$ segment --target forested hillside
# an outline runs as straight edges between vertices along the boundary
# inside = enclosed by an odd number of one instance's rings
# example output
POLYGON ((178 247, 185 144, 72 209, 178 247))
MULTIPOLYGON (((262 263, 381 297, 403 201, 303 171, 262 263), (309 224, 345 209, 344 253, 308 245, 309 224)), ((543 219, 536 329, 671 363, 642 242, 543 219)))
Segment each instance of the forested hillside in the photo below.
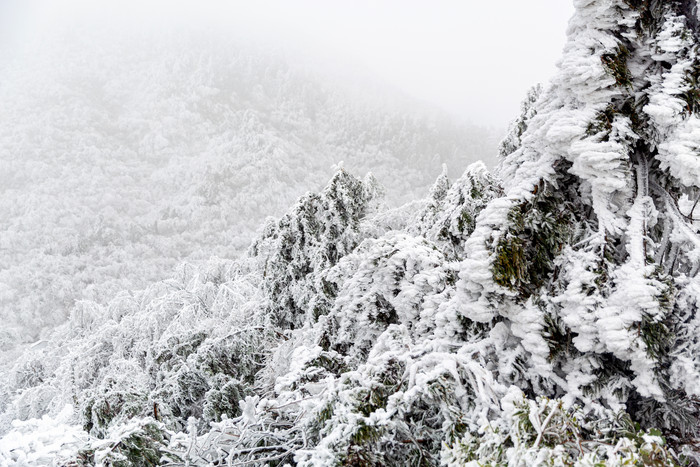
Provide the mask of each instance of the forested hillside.
POLYGON ((696 1, 578 0, 557 76, 548 85, 532 88, 500 149, 500 164, 492 174, 483 163, 470 164, 459 178, 443 171, 420 199, 394 208, 382 201, 384 189, 374 176, 356 178, 349 169, 337 168, 324 189, 301 196, 283 215, 266 221, 243 255, 230 260, 213 259, 198 266, 183 264, 172 278, 136 292, 123 292, 106 304, 81 302, 67 323, 20 357, 4 387, 0 458, 10 465, 53 463, 60 465, 530 466, 665 466, 700 465, 700 282, 699 225, 694 216, 698 195, 700 29, 696 1))
POLYGON ((63 322, 77 299, 104 301, 121 290, 141 288, 168 277, 181 261, 203 261, 213 256, 232 257, 243 251, 266 216, 279 215, 303 193, 323 187, 339 162, 357 173, 373 172, 387 189, 388 203, 402 203, 425 191, 445 163, 455 168, 483 153, 492 143, 482 129, 465 127, 381 85, 368 85, 369 78, 323 74, 293 54, 215 32, 192 31, 159 35, 110 29, 90 43, 79 33, 63 32, 25 50, 15 61, 7 60, 0 76, 0 194, 0 317, 16 324, 1 331, 0 341, 33 340, 42 328, 63 322))

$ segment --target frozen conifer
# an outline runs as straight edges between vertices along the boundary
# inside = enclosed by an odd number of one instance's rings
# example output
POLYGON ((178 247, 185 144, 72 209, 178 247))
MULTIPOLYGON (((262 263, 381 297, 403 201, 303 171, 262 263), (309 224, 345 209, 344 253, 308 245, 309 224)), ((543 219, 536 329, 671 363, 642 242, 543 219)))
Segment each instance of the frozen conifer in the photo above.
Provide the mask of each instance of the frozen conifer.
POLYGON ((347 173, 344 169, 339 169, 328 185, 321 193, 315 194, 310 193, 300 199, 292 209, 276 223, 268 224, 262 235, 250 248, 251 255, 260 258, 264 265, 264 289, 269 295, 273 322, 283 327, 296 327, 302 325, 308 316, 316 316, 325 313, 325 304, 317 299, 312 303, 317 290, 329 295, 333 293, 324 283, 317 281, 316 273, 337 263, 339 259, 352 251, 360 240, 359 227, 371 200, 377 197, 381 191, 372 176, 364 182, 347 173))
POLYGON ((512 135, 502 147, 505 196, 489 204, 478 220, 475 232, 468 241, 455 303, 467 319, 483 322, 503 321, 515 339, 504 341, 500 353, 521 355, 512 373, 520 386, 540 394, 563 394, 585 403, 627 408, 638 422, 676 432, 679 439, 698 431, 700 399, 696 306, 686 302, 696 289, 700 242, 692 211, 700 189, 700 178, 696 176, 699 138, 697 106, 698 85, 698 26, 695 1, 578 1, 569 27, 567 43, 557 77, 515 127, 527 126, 517 139, 512 135))

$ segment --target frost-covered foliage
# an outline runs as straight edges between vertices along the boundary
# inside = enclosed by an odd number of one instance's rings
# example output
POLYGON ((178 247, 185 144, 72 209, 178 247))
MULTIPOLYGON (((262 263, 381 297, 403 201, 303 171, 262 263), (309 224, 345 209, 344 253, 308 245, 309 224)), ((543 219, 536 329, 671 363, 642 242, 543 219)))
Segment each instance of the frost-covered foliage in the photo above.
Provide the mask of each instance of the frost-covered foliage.
POLYGON ((514 382, 527 391, 552 396, 563 394, 588 406, 599 403, 612 408, 624 407, 642 424, 670 430, 678 440, 692 440, 698 433, 700 406, 697 354, 692 355, 696 339, 685 333, 697 334, 695 308, 683 300, 695 287, 698 268, 698 235, 691 210, 700 186, 691 180, 695 154, 684 159, 691 147, 685 131, 697 118, 694 101, 693 65, 698 59, 698 33, 694 2, 577 1, 558 75, 521 120, 527 123, 517 149, 504 151, 501 166, 505 196, 486 206, 474 233, 466 243, 467 257, 461 269, 456 303, 465 318, 488 324, 497 320, 510 331, 501 353, 516 352, 510 372, 514 382))
POLYGON ((650 459, 658 465, 677 465, 683 453, 652 427, 641 426, 620 406, 613 410, 576 395, 537 400, 517 387, 526 380, 527 349, 518 342, 517 326, 503 319, 486 325, 461 316, 455 304, 460 268, 472 225, 449 237, 415 219, 456 219, 468 212, 481 222, 486 204, 503 192, 482 165, 474 165, 454 184, 443 174, 416 212, 376 209, 379 190, 373 179, 358 180, 341 169, 321 193, 305 195, 281 220, 269 222, 247 255, 235 261, 214 260, 202 267, 182 266, 175 278, 137 293, 119 295, 106 306, 83 302, 54 337, 25 355, 12 372, 15 396, 3 418, 6 424, 15 419, 0 442, 0 453, 10 466, 49 456, 79 465, 352 465, 514 465, 549 462, 555 465, 642 465, 650 459), (72 419, 54 409, 69 403, 77 409, 72 419), (70 443, 48 428, 53 424, 66 430, 70 443), (392 223, 405 226, 404 231, 367 226, 392 223), (47 441, 26 442, 33 428, 39 441, 53 433, 47 441))
POLYGON ((0 317, 7 325, 0 330, 0 350, 22 337, 34 340, 42 329, 63 322, 77 299, 105 302, 121 290, 137 289, 170 276, 179 262, 201 262, 212 256, 231 257, 246 249, 265 216, 282 214, 300 195, 323 186, 339 162, 357 174, 372 171, 386 185, 390 203, 405 202, 423 193, 439 172, 440 162, 462 168, 461 158, 474 159, 488 147, 483 131, 463 127, 368 83, 364 94, 289 54, 230 38, 229 33, 189 31, 158 35, 130 28, 120 31, 116 24, 90 42, 79 33, 50 36, 43 43, 25 45, 17 59, 4 62, 0 75, 0 231, 0 317))
POLYGON ((1 422, 0 454, 10 466, 53 453, 73 465, 157 463, 161 465, 440 466, 672 466, 700 464, 700 347, 698 226, 692 215, 700 189, 693 179, 694 64, 698 47, 695 1, 578 0, 558 76, 536 98, 531 94, 499 167, 500 179, 474 163, 454 182, 443 172, 424 199, 396 209, 380 204, 381 190, 372 176, 360 181, 341 168, 322 192, 303 196, 281 219, 268 221, 244 257, 182 267, 174 278, 138 292, 122 293, 105 306, 85 301, 73 309, 70 321, 45 342, 38 342, 17 361, 3 390, 9 397, 1 422), (73 419, 57 408, 73 405, 73 419), (38 442, 28 442, 27 433, 35 428, 38 442), (71 438, 50 430, 64 426, 71 438))
POLYGON ((324 309, 328 300, 326 296, 333 295, 332 286, 314 273, 335 265, 339 259, 351 252, 361 240, 360 222, 379 193, 377 182, 370 175, 363 183, 341 169, 321 194, 308 194, 299 200, 292 210, 277 222, 271 221, 264 228, 261 236, 251 245, 250 254, 264 263, 263 270, 265 291, 270 300, 271 312, 277 324, 283 328, 301 326, 307 319, 307 311, 317 316, 325 313, 324 309))
MULTIPOLYGON (((499 146, 499 156, 503 159, 515 152, 520 147, 522 143, 521 139, 527 130, 529 121, 536 115, 537 109, 536 104, 543 91, 542 85, 538 84, 529 90, 526 97, 521 104, 521 114, 511 124, 508 129, 506 136, 501 142, 499 146)), ((501 172, 501 177, 506 178, 501 172)))
POLYGON ((178 276, 136 294, 121 294, 105 306, 85 302, 75 309, 68 324, 62 327, 51 341, 22 357, 15 367, 13 383, 20 396, 5 415, 10 418, 26 418, 53 409, 60 400, 74 404, 81 415, 83 428, 94 437, 105 437, 113 426, 137 417, 149 416, 175 427, 184 427, 189 416, 201 418, 203 423, 235 413, 239 399, 252 391, 257 373, 262 367, 267 352, 277 338, 257 310, 266 303, 259 285, 258 275, 247 270, 245 264, 216 260, 199 269, 184 264, 180 269, 178 276))
POLYGON ((478 215, 481 211, 492 199, 502 195, 502 191, 496 180, 488 171, 483 163, 474 163, 455 183, 450 183, 445 168, 431 189, 424 208, 420 212, 416 223, 410 231, 424 236, 440 245, 442 249, 452 257, 462 257, 464 252, 462 246, 475 228, 478 215))
MULTIPOLYGON (((242 459, 293 459, 308 447, 308 458, 331 455, 321 449, 314 455, 310 449, 321 441, 324 406, 369 414, 375 409, 358 405, 342 409, 349 394, 362 393, 366 378, 377 377, 385 398, 396 389, 387 382, 390 367, 396 384, 410 361, 398 354, 395 362, 375 346, 396 346, 395 339, 415 339, 418 347, 439 327, 437 306, 453 291, 456 278, 445 253, 425 237, 392 232, 370 239, 366 225, 383 216, 374 203, 381 190, 372 177, 360 181, 341 169, 320 194, 309 194, 277 222, 271 222, 251 248, 251 255, 232 262, 218 259, 199 269, 185 264, 174 278, 137 293, 120 294, 105 306, 83 301, 53 337, 24 355, 11 373, 15 396, 4 415, 4 422, 42 415, 70 402, 76 407, 86 443, 74 454, 82 463, 100 462, 106 451, 115 458, 109 462, 125 462, 142 445, 148 456, 172 456, 205 462, 224 454, 242 459), (325 380, 338 380, 335 392, 322 389, 325 380), (229 433, 240 432, 232 441, 229 433)), ((485 198, 498 190, 480 165, 464 173, 472 188, 455 199, 436 215, 447 219, 455 209, 476 214, 485 198)), ((431 366, 432 350, 416 350, 428 359, 415 367, 437 381, 451 377, 451 365, 438 371, 431 366)), ((431 423, 434 438, 425 455, 433 455, 440 450, 442 422, 431 423)), ((443 396, 432 395, 422 384, 410 398, 446 397, 454 404, 455 400, 450 387, 443 396)), ((460 356, 458 364, 475 371, 470 359, 460 356)), ((17 436, 16 427, 3 440, 11 446, 17 436)), ((420 425, 411 424, 414 436, 420 436, 420 425)))
POLYGON ((467 466, 526 465, 557 465, 578 467, 640 465, 669 466, 676 465, 675 457, 658 430, 644 431, 625 414, 609 412, 606 417, 601 419, 588 417, 578 406, 566 408, 561 400, 551 400, 544 398, 529 400, 516 390, 508 394, 501 404, 502 413, 500 418, 483 426, 476 435, 468 433, 453 443, 445 446, 442 453, 444 465, 451 467, 467 466))

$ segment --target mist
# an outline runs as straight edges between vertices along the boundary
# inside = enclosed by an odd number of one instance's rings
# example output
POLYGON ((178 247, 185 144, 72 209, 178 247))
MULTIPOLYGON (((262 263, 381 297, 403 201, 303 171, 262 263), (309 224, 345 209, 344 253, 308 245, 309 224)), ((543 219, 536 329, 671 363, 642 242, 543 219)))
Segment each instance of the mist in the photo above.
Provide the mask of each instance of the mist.
POLYGON ((440 0, 436 2, 386 0, 382 1, 327 2, 318 0, 295 1, 267 0, 252 2, 231 1, 176 2, 154 1, 147 2, 27 1, 6 0, 0 4, 0 42, 18 58, 31 54, 31 44, 56 42, 58 30, 80 30, 87 43, 102 31, 148 30, 156 36, 164 32, 194 29, 224 31, 229 37, 243 37, 273 46, 296 50, 327 65, 335 63, 370 75, 418 99, 439 107, 459 119, 504 129, 517 112, 520 101, 531 86, 548 81, 555 69, 555 64, 563 46, 567 21, 574 10, 569 1, 551 0, 489 2, 440 0))

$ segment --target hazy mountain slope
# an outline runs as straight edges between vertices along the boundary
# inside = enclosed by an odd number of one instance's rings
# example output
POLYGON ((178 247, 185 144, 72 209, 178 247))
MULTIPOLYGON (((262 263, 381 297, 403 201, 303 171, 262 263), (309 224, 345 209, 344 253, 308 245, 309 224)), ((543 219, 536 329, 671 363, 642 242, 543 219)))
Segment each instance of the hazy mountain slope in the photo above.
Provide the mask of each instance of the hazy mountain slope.
POLYGON ((0 458, 13 466, 47 461, 70 465, 290 465, 310 467, 341 466, 693 466, 700 465, 700 283, 699 226, 693 212, 700 190, 698 151, 700 144, 700 35, 696 1, 578 0, 558 74, 548 86, 530 92, 503 145, 497 177, 481 163, 471 164, 457 181, 442 172, 424 198, 394 209, 381 204, 381 187, 373 177, 358 178, 339 168, 322 191, 302 195, 280 218, 267 220, 246 253, 233 260, 214 259, 197 267, 183 265, 174 277, 138 292, 124 292, 105 305, 82 301, 68 322, 19 358, 2 387, 0 458))
POLYGON ((266 215, 276 215, 301 194, 325 182, 340 161, 358 174, 372 170, 387 188, 390 202, 400 202, 425 189, 445 161, 455 167, 490 152, 488 138, 476 129, 458 127, 443 117, 435 116, 377 86, 352 85, 351 80, 335 81, 283 54, 231 40, 217 33, 154 34, 111 31, 86 42, 79 33, 60 35, 58 45, 48 43, 23 51, 20 59, 5 64, 0 87, 0 165, 0 230, 0 317, 31 327, 33 338, 42 325, 60 323, 76 299, 106 299, 121 289, 138 288, 168 276, 173 267, 183 260, 196 261, 216 255, 228 258, 248 245, 252 234, 266 215))

